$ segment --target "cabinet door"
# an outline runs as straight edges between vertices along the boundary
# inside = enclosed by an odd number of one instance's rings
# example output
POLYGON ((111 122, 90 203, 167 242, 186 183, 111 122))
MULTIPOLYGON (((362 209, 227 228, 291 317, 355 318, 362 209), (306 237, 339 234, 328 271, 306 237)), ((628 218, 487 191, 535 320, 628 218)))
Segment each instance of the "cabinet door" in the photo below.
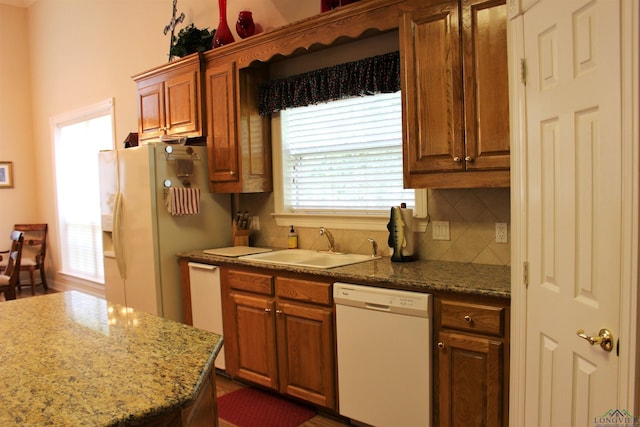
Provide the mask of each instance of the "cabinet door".
POLYGON ((507 8, 505 0, 462 0, 463 61, 464 77, 465 131, 466 151, 464 156, 470 160, 465 162, 468 170, 494 170, 501 169, 508 170, 510 165, 509 114, 509 104, 508 95, 509 91, 507 53, 507 8))
POLYGON ((225 344, 228 348, 227 369, 230 374, 273 389, 278 389, 276 348, 274 303, 272 299, 231 294, 232 306, 231 327, 224 330, 233 332, 233 336, 226 340, 225 344))
POLYGON ((206 72, 206 108, 208 116, 207 124, 208 128, 207 140, 209 173, 210 181, 218 183, 238 182, 239 178, 236 107, 235 93, 236 81, 235 62, 225 62, 218 65, 208 65, 206 72))
POLYGON ((169 79, 165 83, 165 105, 167 134, 188 134, 191 136, 197 136, 201 134, 201 127, 199 118, 201 112, 199 107, 200 101, 198 94, 200 85, 198 81, 199 75, 199 71, 194 71, 169 79))
POLYGON ((335 374, 332 310, 285 303, 278 303, 278 312, 277 316, 280 383, 280 391, 287 394, 335 410, 335 374))
POLYGON ((139 139, 144 140, 154 138, 159 138, 164 132, 165 123, 164 96, 164 86, 163 82, 152 84, 138 88, 138 109, 139 139))
POLYGON ((440 331, 438 344, 439 350, 439 390, 438 394, 439 408, 439 423, 440 427, 451 426, 463 426, 467 427, 478 426, 501 426, 507 422, 503 417, 503 369, 504 346, 501 341, 480 337, 446 331, 440 331))
POLYGON ((463 125, 463 112, 462 75, 460 51, 459 9, 457 0, 427 5, 403 13, 400 24, 400 48, 403 72, 402 79, 404 146, 405 184, 411 185, 412 179, 411 174, 439 171, 455 171, 464 170, 463 153, 464 142, 463 125))

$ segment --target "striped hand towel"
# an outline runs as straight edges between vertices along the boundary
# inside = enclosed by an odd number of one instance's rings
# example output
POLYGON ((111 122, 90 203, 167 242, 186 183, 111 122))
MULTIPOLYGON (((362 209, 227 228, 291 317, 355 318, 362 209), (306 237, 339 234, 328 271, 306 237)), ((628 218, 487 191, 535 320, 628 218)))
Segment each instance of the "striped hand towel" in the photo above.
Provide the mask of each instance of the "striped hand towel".
POLYGON ((170 214, 175 216, 186 215, 194 215, 200 213, 200 188, 184 188, 172 187, 168 189, 168 194, 166 200, 166 206, 170 214))

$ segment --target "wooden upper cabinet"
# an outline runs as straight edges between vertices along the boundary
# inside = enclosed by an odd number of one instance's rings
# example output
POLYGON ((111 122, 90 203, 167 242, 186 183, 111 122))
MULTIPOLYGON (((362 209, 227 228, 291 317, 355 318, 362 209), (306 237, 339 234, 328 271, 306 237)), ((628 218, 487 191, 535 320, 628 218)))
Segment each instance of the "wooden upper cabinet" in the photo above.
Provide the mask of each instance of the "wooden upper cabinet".
POLYGON ((164 99, 163 82, 138 87, 138 127, 139 139, 144 140, 155 138, 159 138, 164 132, 164 99))
POLYGON ((231 62, 222 62, 218 64, 207 66, 205 74, 206 96, 206 104, 208 116, 208 132, 207 141, 209 174, 210 182, 218 184, 238 183, 239 179, 238 153, 236 131, 237 127, 235 109, 236 102, 235 97, 235 64, 231 62))
POLYGON ((509 94, 507 48, 507 7, 504 0, 464 0, 462 4, 463 63, 464 77, 466 156, 471 157, 472 161, 465 163, 468 170, 493 170, 497 169, 508 170, 510 166, 509 113, 509 94))
POLYGON ((400 16, 400 46, 403 72, 402 76, 404 145, 404 172, 405 186, 413 188, 509 187, 509 130, 506 32, 507 12, 505 0, 449 0, 437 3, 408 2, 400 16))
POLYGON ((462 64, 459 59, 461 46, 459 24, 459 9, 457 0, 442 4, 435 4, 404 13, 401 20, 400 35, 403 77, 402 86, 403 91, 405 146, 405 169, 413 173, 425 173, 433 171, 455 171, 464 170, 464 163, 453 159, 461 159, 464 154, 462 64))
POLYGON ((200 70, 193 70, 181 75, 169 79, 164 83, 165 97, 165 122, 167 134, 172 135, 178 134, 201 135, 200 118, 200 96, 199 91, 201 86, 199 81, 200 77, 200 70))
POLYGON ((206 107, 208 118, 208 133, 207 142, 209 161, 209 174, 211 190, 218 193, 242 193, 263 192, 272 191, 270 127, 270 119, 259 115, 257 97, 259 84, 267 78, 268 70, 266 66, 249 67, 238 70, 235 62, 226 58, 207 62, 205 74, 206 98, 206 107))
POLYGON ((176 135, 191 137, 199 137, 203 135, 201 64, 199 54, 195 54, 133 77, 137 85, 138 101, 138 126, 139 140, 143 141, 156 140, 165 135, 176 135))

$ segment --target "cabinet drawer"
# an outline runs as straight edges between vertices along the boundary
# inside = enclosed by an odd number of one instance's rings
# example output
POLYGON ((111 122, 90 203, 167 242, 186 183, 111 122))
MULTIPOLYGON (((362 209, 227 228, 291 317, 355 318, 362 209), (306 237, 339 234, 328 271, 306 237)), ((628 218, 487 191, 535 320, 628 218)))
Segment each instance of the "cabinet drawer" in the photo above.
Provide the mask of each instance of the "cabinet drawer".
POLYGON ((274 285, 273 276, 265 274, 253 273, 241 271, 229 270, 227 274, 227 278, 230 288, 234 290, 239 290, 252 292, 267 295, 273 295, 274 291, 274 285))
POLYGON ((441 301, 440 309, 441 323, 442 327, 488 334, 499 336, 504 335, 505 308, 497 306, 481 305, 451 301, 441 301))
POLYGON ((281 298, 306 302, 328 305, 332 305, 331 288, 331 284, 297 279, 277 277, 277 296, 281 298))

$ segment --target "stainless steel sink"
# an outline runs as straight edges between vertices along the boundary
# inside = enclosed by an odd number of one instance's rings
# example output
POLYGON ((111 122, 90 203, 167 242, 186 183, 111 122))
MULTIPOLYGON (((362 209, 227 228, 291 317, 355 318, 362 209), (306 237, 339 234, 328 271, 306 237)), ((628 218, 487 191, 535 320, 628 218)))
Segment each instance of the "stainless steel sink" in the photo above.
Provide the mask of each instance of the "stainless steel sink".
POLYGON ((238 259, 244 259, 263 263, 287 265, 314 268, 326 269, 364 262, 380 258, 379 256, 333 252, 325 252, 303 249, 292 249, 288 250, 282 250, 243 256, 238 259))

